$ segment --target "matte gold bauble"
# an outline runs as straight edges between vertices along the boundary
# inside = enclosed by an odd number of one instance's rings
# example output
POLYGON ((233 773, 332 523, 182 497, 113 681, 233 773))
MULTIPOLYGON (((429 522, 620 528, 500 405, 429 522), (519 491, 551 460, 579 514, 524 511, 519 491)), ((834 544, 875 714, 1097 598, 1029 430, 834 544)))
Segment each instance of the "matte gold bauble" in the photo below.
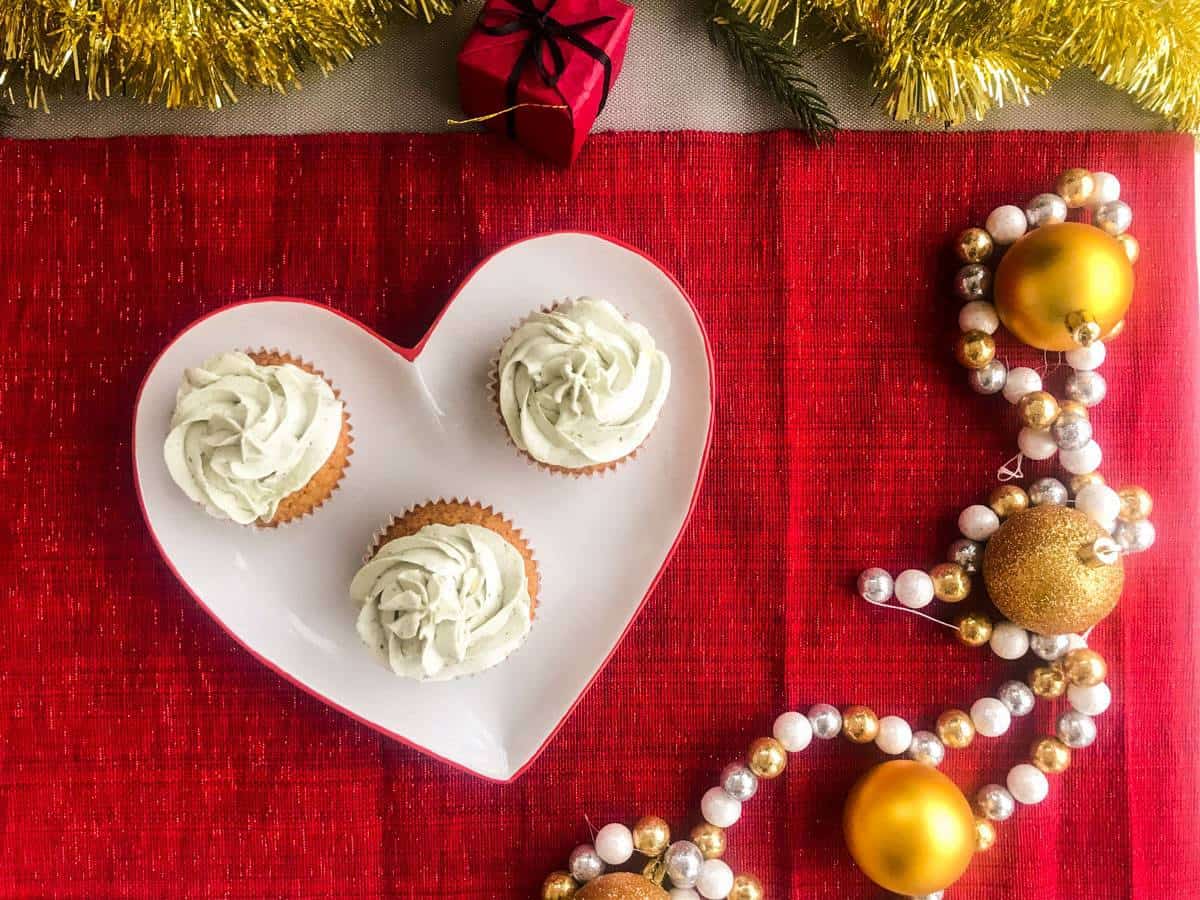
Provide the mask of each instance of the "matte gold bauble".
POLYGON ((874 767, 857 782, 847 799, 843 822, 845 838, 852 857, 870 879, 888 891, 907 896, 919 896, 941 891, 957 881, 969 865, 976 846, 975 819, 969 804, 956 785, 936 768, 916 761, 893 760, 874 767))
POLYGON ((541 900, 574 900, 579 886, 568 872, 559 871, 553 873, 546 878, 541 889, 541 900))
POLYGON ((574 900, 669 900, 669 895, 664 889, 641 875, 630 873, 614 873, 599 877, 583 886, 575 895, 574 900))
POLYGON ((1089 566, 1080 553, 1107 533, 1086 514, 1064 505, 1045 505, 1030 508, 1006 519, 986 544, 982 569, 988 593, 999 610, 1015 624, 1041 635, 1055 635, 1085 632, 1110 613, 1118 603, 1125 576, 1120 558, 1111 565, 1089 566))
POLYGON ((994 278, 994 304, 1005 327, 1026 344, 1042 350, 1065 351, 1109 334, 1122 319, 1130 304, 1133 290, 1133 268, 1120 242, 1097 228, 1074 221, 1041 226, 1018 240, 1002 258, 994 278))

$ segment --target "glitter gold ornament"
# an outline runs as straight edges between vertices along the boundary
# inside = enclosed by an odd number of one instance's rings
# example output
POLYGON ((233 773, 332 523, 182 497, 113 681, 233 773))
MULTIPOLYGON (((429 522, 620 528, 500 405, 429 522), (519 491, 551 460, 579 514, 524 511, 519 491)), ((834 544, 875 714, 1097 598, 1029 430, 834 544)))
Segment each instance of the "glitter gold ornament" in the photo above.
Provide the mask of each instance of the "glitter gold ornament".
POLYGON ((1099 229, 1074 221, 1043 226, 1020 238, 1001 259, 994 278, 994 304, 1004 326, 1023 342, 1037 349, 1067 351, 1107 335, 1124 316, 1132 299, 1133 269, 1120 242, 1099 229))
POLYGON ((761 882, 753 876, 748 874, 740 874, 735 877, 732 889, 728 895, 728 900, 763 900, 765 895, 761 882))
POLYGON ((1094 650, 1085 647, 1069 651, 1061 661, 1062 670, 1068 682, 1073 685, 1083 687, 1091 687, 1099 684, 1104 681, 1107 675, 1107 665, 1102 655, 1094 650))
POLYGON ((975 817, 975 844, 977 852, 986 852, 994 846, 997 836, 994 824, 986 818, 982 817, 975 817))
POLYGON ((1056 191, 1066 202, 1069 208, 1079 208, 1085 206, 1091 198, 1095 188, 1095 180, 1090 171, 1083 168, 1072 168, 1064 171, 1058 178, 1056 184, 1056 191))
POLYGON ((1071 760, 1071 750, 1056 737, 1044 737, 1035 741, 1030 752, 1030 758, 1033 765, 1043 772, 1049 774, 1061 773, 1067 769, 1071 760))
POLYGON ((612 873, 599 877, 583 886, 575 895, 574 900, 669 900, 669 895, 663 888, 641 875, 630 873, 612 873))
POLYGON ((845 839, 851 855, 866 875, 883 889, 907 896, 920 896, 943 890, 958 880, 970 862, 976 848, 975 821, 969 803, 952 781, 935 767, 909 760, 893 760, 874 767, 857 782, 847 800, 843 821, 845 839))
POLYGON ((981 647, 990 640, 993 629, 992 623, 984 614, 973 612, 961 616, 957 621, 957 636, 960 642, 969 647, 981 647))
POLYGON ((787 752, 779 741, 773 738, 759 738, 752 743, 747 756, 747 763, 749 767, 759 778, 769 780, 778 777, 784 770, 787 764, 787 752))
POLYGON ((1016 513, 1027 509, 1030 504, 1029 497, 1026 491, 1017 485, 1000 485, 990 493, 988 500, 988 506, 996 513, 999 518, 1004 519, 1016 513))
POLYGON ((969 595, 971 588, 971 579, 962 566, 956 563, 942 563, 933 567, 929 573, 934 585, 935 596, 944 602, 954 603, 962 601, 969 595))
POLYGON ((958 362, 965 367, 971 369, 981 369, 991 363, 995 356, 996 351, 995 342, 991 335, 979 330, 970 330, 960 335, 955 344, 955 355, 958 362))
POLYGON ((1085 514, 1065 505, 1045 505, 1030 508, 1005 520, 986 544, 982 570, 988 593, 999 610, 1014 623, 1033 632, 1046 635, 1080 633, 1095 625, 1116 607, 1124 582, 1123 564, 1119 558, 1114 564, 1095 567, 1087 565, 1080 552, 1108 533, 1085 514))
POLYGON ((950 709, 941 714, 936 723, 936 729, 938 736, 945 745, 953 749, 962 749, 970 745, 975 735, 976 730, 970 717, 966 712, 956 709, 950 709))
POLYGON ((1067 686, 1066 678, 1061 669, 1054 665, 1047 665, 1037 667, 1030 671, 1028 678, 1029 686, 1038 697, 1049 699, 1060 697, 1065 693, 1067 686))
POLYGON ((1021 398, 1018 404, 1018 410, 1023 423, 1029 427, 1041 430, 1048 429, 1058 417, 1060 409, 1056 398, 1047 391, 1032 391, 1021 398))
POLYGON ((879 732, 879 721, 877 716, 870 708, 863 706, 850 706, 843 713, 843 734, 853 743, 865 744, 874 741, 879 732))
POLYGON ((960 259, 967 263, 980 263, 987 259, 993 251, 994 243, 990 235, 984 228, 972 227, 961 232, 955 242, 955 250, 960 259))
POLYGON ((693 828, 690 834, 690 839, 700 850, 705 859, 715 859, 723 856, 727 846, 727 837, 724 829, 709 823, 703 823, 693 828))
POLYGON ((670 829, 668 823, 660 817, 654 816, 645 816, 637 821, 632 831, 634 847, 639 853, 651 857, 659 856, 666 850, 670 843, 670 829))
POLYGON ((1119 516, 1121 520, 1129 522, 1138 521, 1148 518, 1153 508, 1153 502, 1150 494, 1145 489, 1138 486, 1127 486, 1117 492, 1121 503, 1119 516))
POLYGON ((578 885, 569 873, 560 871, 550 874, 544 881, 541 892, 541 900, 570 900, 576 896, 578 885))

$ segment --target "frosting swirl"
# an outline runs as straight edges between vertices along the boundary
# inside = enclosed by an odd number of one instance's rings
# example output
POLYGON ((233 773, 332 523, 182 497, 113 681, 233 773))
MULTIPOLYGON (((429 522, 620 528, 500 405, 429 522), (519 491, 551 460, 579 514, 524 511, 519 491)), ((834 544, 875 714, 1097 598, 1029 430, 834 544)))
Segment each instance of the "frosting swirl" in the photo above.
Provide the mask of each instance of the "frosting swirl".
POLYGON ((190 499, 202 504, 211 515, 244 524, 272 519, 282 499, 304 487, 329 458, 341 436, 343 407, 327 381, 292 364, 261 366, 242 351, 218 354, 199 367, 187 369, 177 394, 175 410, 164 446, 164 458, 171 477, 190 499))
POLYGON ((628 320, 608 301, 583 298, 529 316, 512 334, 502 348, 498 369, 500 410, 514 444, 538 461, 549 465, 575 469, 615 462, 638 448, 654 426, 670 386, 670 364, 644 326, 628 320))
POLYGON ((531 628, 531 607, 524 558, 516 548, 496 532, 476 524, 432 525, 386 543, 357 573, 350 584, 350 597, 361 606, 356 627, 362 640, 387 660, 395 674, 420 680, 447 680, 460 675, 477 673, 500 662, 521 644, 531 628))

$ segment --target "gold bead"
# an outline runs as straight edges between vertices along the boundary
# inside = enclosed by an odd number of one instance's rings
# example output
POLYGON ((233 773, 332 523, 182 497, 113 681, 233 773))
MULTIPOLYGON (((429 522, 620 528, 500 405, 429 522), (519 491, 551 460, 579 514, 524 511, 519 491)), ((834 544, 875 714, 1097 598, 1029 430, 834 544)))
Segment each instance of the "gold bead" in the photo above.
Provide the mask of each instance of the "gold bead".
POLYGON ((1074 476, 1070 480, 1070 489, 1073 495, 1077 495, 1085 486, 1096 484, 1101 485, 1105 484, 1105 478, 1098 472, 1093 472, 1074 476))
POLYGON ((787 752, 778 740, 768 737, 757 739, 751 744, 747 759, 748 765, 752 772, 760 778, 769 780, 778 777, 784 770, 787 764, 787 752))
POLYGON ((935 596, 944 602, 954 603, 962 601, 969 595, 971 588, 971 579, 963 567, 956 563, 947 562, 934 566, 929 573, 934 585, 935 596))
POLYGON ((858 705, 847 708, 843 713, 843 733, 852 743, 865 744, 874 741, 879 731, 879 721, 877 715, 868 707, 858 705))
POLYGON ((1057 401, 1051 393, 1044 391, 1033 391, 1021 397, 1018 406, 1020 416, 1024 424, 1032 428, 1042 430, 1048 429, 1058 417, 1060 409, 1057 401))
POLYGON ((635 849, 640 853, 649 857, 656 857, 662 854, 670 844, 670 829, 668 823, 658 816, 645 816, 637 821, 632 831, 635 849))
POLYGON ((1128 233, 1124 233, 1117 236, 1116 238, 1121 244, 1131 264, 1136 263, 1140 256, 1140 247, 1139 243, 1135 237, 1128 233))
POLYGON ((997 835, 994 824, 988 819, 981 817, 976 817, 974 821, 975 831, 975 846, 977 852, 985 852, 992 848, 995 843, 997 835))
POLYGON ((966 712, 956 709, 949 709, 938 718, 936 725, 936 730, 939 737, 946 746, 955 749, 961 749, 969 746, 975 735, 975 727, 970 717, 966 712))
POLYGON ((1107 674, 1107 665, 1102 655, 1094 650, 1085 647, 1072 650, 1065 655, 1060 663, 1066 679, 1073 685, 1084 687, 1094 686, 1103 682, 1107 674))
POLYGON ((1061 773, 1068 768, 1071 760, 1071 750, 1061 741, 1054 737, 1044 737, 1035 741, 1031 748, 1030 755, 1032 764, 1044 773, 1051 774, 1061 773))
POLYGON ((994 360, 996 350, 995 341, 991 335, 979 330, 970 330, 960 335, 955 345, 955 355, 957 360, 962 366, 972 369, 982 369, 994 360))
POLYGON ((1023 511, 1028 508, 1030 502, 1027 492, 1017 485, 1007 484, 998 487, 991 492, 988 499, 988 504, 1000 519, 1005 519, 1014 514, 1023 511))
POLYGON ((1087 406, 1081 402, 1076 400, 1064 400, 1059 403, 1060 416, 1067 415, 1074 417, 1079 417, 1090 420, 1090 414, 1087 406))
POLYGON ((728 900, 763 900, 765 894, 761 882, 753 876, 748 874, 740 874, 735 877, 732 888, 728 895, 728 900))
POLYGON ((700 850, 705 859, 714 859, 722 857, 727 847, 727 837, 724 829, 707 823, 703 823, 693 828, 690 834, 690 839, 700 850))
POLYGON ((569 873, 561 871, 556 871, 548 876, 544 881, 541 892, 541 900, 569 900, 574 897, 578 889, 578 885, 569 873))
POLYGON ((1037 696, 1050 699, 1060 697, 1065 693, 1067 685, 1066 677, 1057 666, 1047 665, 1037 667, 1030 672, 1028 678, 1028 684, 1037 696))
POLYGON ((1129 522, 1142 520, 1148 518, 1153 508, 1153 501, 1148 491, 1141 487, 1135 485, 1122 488, 1118 493, 1121 503, 1119 519, 1129 522))
POLYGON ((955 250, 960 259, 967 263, 981 263, 993 253, 994 243, 990 235, 984 228, 972 227, 961 232, 958 236, 955 243, 955 250))
POLYGON ((1064 171, 1058 178, 1056 184, 1056 191, 1066 202, 1069 208, 1078 208, 1086 205, 1095 189, 1095 180, 1090 171, 1084 168, 1072 168, 1064 171))
POLYGON ((993 629, 992 623, 987 616, 977 612, 971 612, 960 617, 957 621, 957 637, 962 644, 971 647, 979 647, 987 644, 991 637, 993 629))

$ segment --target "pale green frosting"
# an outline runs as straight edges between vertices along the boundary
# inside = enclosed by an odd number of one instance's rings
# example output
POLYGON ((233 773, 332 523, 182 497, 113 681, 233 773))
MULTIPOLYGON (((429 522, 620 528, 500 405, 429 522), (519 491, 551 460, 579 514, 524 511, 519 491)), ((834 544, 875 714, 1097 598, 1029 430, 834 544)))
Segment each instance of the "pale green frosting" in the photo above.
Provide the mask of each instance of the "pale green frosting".
POLYGON ((356 629, 363 641, 385 659, 397 675, 424 681, 440 681, 485 670, 507 657, 524 641, 531 627, 532 612, 524 559, 516 548, 495 531, 474 524, 432 525, 383 545, 357 573, 349 586, 352 600, 360 606, 356 629))
POLYGON ((219 354, 198 367, 187 369, 177 394, 175 410, 164 446, 164 458, 170 475, 189 498, 203 505, 212 516, 245 524, 273 518, 282 499, 305 486, 331 455, 341 434, 343 406, 325 380, 294 365, 262 366, 240 351, 219 354))
POLYGON ((658 417, 670 387, 670 363, 644 326, 628 320, 608 301, 584 298, 559 304, 551 311, 532 314, 514 331, 502 348, 498 368, 500 410, 514 444, 541 463, 567 468, 582 468, 612 462, 636 450, 648 436, 658 417))

